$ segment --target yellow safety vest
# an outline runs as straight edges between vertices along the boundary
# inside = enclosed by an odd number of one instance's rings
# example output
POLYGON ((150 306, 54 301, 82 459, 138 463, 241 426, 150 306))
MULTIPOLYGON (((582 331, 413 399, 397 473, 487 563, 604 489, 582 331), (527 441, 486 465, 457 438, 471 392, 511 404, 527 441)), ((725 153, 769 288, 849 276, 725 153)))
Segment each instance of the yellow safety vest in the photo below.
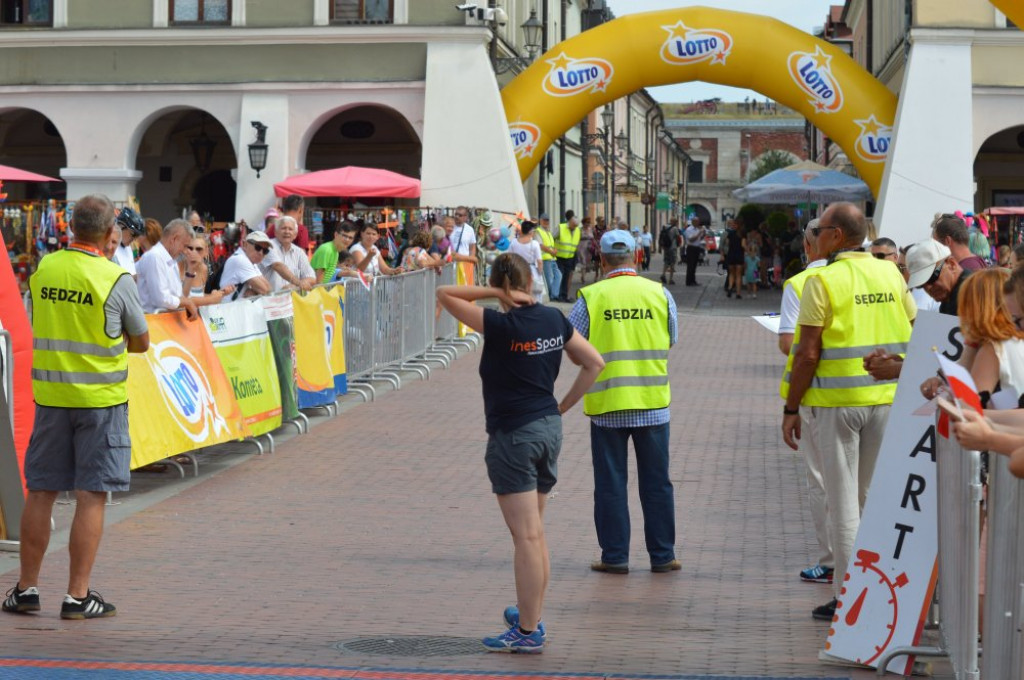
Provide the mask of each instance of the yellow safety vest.
POLYGON ((129 275, 124 269, 102 257, 71 249, 52 253, 41 260, 37 271, 31 278, 33 342, 32 379, 34 398, 37 404, 51 407, 102 408, 127 403, 127 347, 123 336, 109 337, 105 332, 106 321, 104 306, 111 291, 120 277, 129 275))
MULTIPOLYGON (((787 359, 779 390, 780 395, 784 400, 788 397, 789 387, 789 379, 800 336, 799 324, 797 324, 794 334, 793 342, 789 353, 787 359)), ((806 269, 787 279, 784 285, 784 291, 786 286, 792 287, 798 299, 802 299, 802 291, 806 280, 811 274, 815 272, 815 269, 806 269)))
POLYGON ((565 259, 572 258, 575 254, 579 244, 581 234, 581 230, 578 226, 575 230, 570 230, 566 224, 561 224, 559 234, 556 240, 557 257, 565 259))
MULTIPOLYGON (((554 238, 549 231, 542 227, 538 227, 537 231, 539 235, 543 246, 549 248, 555 248, 555 243, 554 238)), ((542 250, 542 260, 554 260, 555 256, 547 252, 542 250)))
POLYGON ((595 383, 584 396, 584 413, 590 416, 625 410, 645 410, 666 408, 671 399, 667 367, 670 339, 668 327, 668 305, 663 288, 659 284, 638 276, 623 275, 597 282, 580 290, 579 294, 585 299, 590 321, 589 340, 606 361, 605 367, 595 383))
POLYGON ((841 258, 815 272, 824 286, 832 307, 832 324, 823 330, 821 355, 812 383, 800 402, 804 405, 826 407, 863 406, 891 404, 895 394, 897 380, 876 381, 863 369, 863 357, 877 347, 894 354, 905 354, 911 333, 911 326, 903 304, 905 283, 897 269, 889 263, 869 257, 841 258))

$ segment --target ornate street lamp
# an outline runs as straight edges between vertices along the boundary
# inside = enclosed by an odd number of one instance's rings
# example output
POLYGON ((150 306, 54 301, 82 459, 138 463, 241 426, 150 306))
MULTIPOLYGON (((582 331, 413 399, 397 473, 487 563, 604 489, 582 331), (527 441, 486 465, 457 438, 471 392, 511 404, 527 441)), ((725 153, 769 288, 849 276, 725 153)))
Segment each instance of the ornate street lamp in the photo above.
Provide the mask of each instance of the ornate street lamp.
POLYGON ((260 177, 260 173, 266 166, 268 151, 268 146, 265 140, 265 135, 267 130, 267 126, 258 121, 251 121, 251 125, 256 131, 256 140, 248 145, 248 149, 250 164, 251 168, 256 172, 258 178, 260 177))
POLYGON ((497 24, 492 25, 492 64, 496 74, 500 75, 514 68, 526 69, 531 64, 541 49, 541 38, 544 26, 537 16, 536 9, 532 9, 529 17, 520 27, 523 32, 524 40, 524 47, 527 53, 527 57, 517 56, 501 58, 495 56, 497 36, 497 24))

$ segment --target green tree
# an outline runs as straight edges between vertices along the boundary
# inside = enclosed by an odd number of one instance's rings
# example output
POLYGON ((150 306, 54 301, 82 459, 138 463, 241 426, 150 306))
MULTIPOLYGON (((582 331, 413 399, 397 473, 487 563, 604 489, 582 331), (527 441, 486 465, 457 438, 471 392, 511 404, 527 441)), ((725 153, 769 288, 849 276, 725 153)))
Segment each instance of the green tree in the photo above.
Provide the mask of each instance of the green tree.
POLYGON ((749 170, 748 175, 748 184, 755 181, 775 170, 783 168, 793 164, 793 158, 788 152, 780 150, 770 150, 759 158, 754 167, 749 170))
POLYGON ((764 213, 760 206, 749 203, 742 205, 737 214, 737 221, 748 231, 755 229, 764 221, 764 213))

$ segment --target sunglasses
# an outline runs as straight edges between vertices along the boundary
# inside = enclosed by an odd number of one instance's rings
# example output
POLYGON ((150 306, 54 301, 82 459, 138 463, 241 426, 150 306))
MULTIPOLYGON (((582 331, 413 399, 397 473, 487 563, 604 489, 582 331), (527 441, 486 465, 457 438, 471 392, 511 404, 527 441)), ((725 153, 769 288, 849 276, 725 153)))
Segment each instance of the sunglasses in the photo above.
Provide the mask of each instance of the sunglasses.
POLYGON ((265 255, 270 252, 270 247, 263 245, 259 245, 253 244, 253 248, 257 251, 265 255))
POLYGON ((918 287, 923 288, 933 284, 937 282, 946 261, 942 261, 936 268, 933 272, 929 279, 920 286, 918 287))
POLYGON ((826 229, 839 229, 839 227, 831 225, 827 225, 821 226, 822 225, 810 228, 810 231, 813 237, 815 238, 819 237, 822 231, 826 229))
POLYGON ((889 257, 892 257, 896 255, 896 252, 892 252, 890 253, 873 253, 873 256, 877 259, 883 260, 889 257))

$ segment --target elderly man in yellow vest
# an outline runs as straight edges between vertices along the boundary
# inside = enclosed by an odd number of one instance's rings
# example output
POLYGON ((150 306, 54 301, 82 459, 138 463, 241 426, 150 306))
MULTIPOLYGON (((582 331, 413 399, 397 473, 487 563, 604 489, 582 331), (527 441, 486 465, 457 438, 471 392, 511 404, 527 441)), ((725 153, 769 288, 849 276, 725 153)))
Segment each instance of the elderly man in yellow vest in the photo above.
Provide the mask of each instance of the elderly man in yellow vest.
POLYGON ((581 289, 568 321, 601 353, 607 365, 584 398, 584 413, 591 417, 591 446, 595 480, 594 513, 601 558, 590 566, 595 571, 625 575, 629 570, 630 527, 627 486, 628 442, 632 438, 636 457, 639 492, 644 520, 644 531, 651 570, 660 574, 682 568, 675 555, 675 514, 673 486, 669 478, 669 458, 670 388, 667 370, 668 349, 677 341, 677 310, 673 298, 663 286, 637 275, 635 268, 635 239, 625 230, 610 230, 600 238, 600 252, 603 280, 581 289))
POLYGON ((877 382, 864 370, 863 357, 879 347, 893 354, 905 353, 917 309, 900 272, 891 263, 875 258, 861 247, 867 233, 865 218, 857 207, 847 202, 830 205, 811 232, 820 256, 828 257, 828 264, 807 277, 803 287, 797 331, 798 336, 783 413, 782 432, 785 443, 797 451, 804 416, 808 422, 808 434, 821 454, 823 478, 831 520, 831 537, 835 560, 834 598, 812 611, 814 619, 832 621, 841 591, 896 386, 895 380, 877 382))
POLYGON ((560 285, 555 299, 562 302, 572 302, 569 296, 571 285, 572 275, 575 269, 579 244, 581 236, 578 220, 572 212, 567 211, 567 222, 561 224, 558 233, 555 237, 556 252, 556 262, 561 275, 560 285))
POLYGON ((67 249, 45 256, 31 279, 33 341, 32 382, 37 411, 24 465, 28 495, 21 522, 20 577, 1 605, 4 612, 20 613, 40 610, 38 580, 43 557, 48 547, 52 507, 59 491, 75 490, 77 504, 69 538, 70 574, 68 589, 61 608, 61 619, 83 619, 113 616, 117 610, 90 588, 90 575, 102 535, 106 492, 128 490, 131 452, 127 411, 127 352, 146 352, 150 340, 135 282, 127 271, 105 258, 100 250, 114 229, 114 207, 105 196, 86 196, 76 203, 71 226, 75 238, 67 249))
MULTIPOLYGON (((827 499, 822 474, 821 455, 811 438, 802 441, 810 511, 812 516, 819 551, 816 563, 800 571, 801 581, 817 583, 832 583, 834 574, 834 559, 829 530, 829 520, 827 499)), ((796 334, 802 291, 807 277, 815 273, 818 268, 826 265, 827 260, 819 256, 813 232, 819 225, 819 219, 814 219, 809 222, 803 233, 803 246, 808 261, 805 270, 785 280, 781 308, 778 343, 780 351, 788 357, 780 386, 780 395, 784 401, 788 395, 790 374, 792 367, 795 346, 798 341, 796 334)), ((806 409, 801 415, 802 425, 808 426, 806 409)))
POLYGON ((542 253, 542 259, 543 273, 548 291, 549 299, 554 300, 558 297, 561 280, 561 274, 558 268, 556 258, 557 251, 554 236, 550 230, 550 220, 548 214, 544 213, 539 216, 538 228, 534 231, 535 237, 539 240, 542 253))

